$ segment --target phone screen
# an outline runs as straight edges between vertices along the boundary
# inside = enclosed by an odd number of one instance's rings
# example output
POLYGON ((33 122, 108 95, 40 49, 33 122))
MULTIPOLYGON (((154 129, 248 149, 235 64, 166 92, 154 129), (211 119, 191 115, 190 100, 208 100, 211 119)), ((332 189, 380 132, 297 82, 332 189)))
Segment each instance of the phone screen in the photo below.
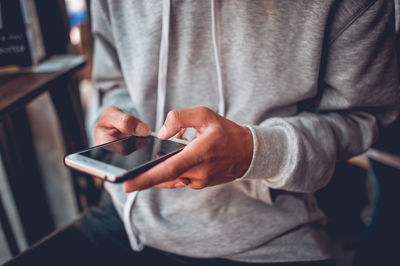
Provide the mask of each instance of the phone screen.
POLYGON ((141 137, 131 136, 130 137, 103 145, 94 148, 80 153, 80 155, 108 164, 130 171, 144 164, 158 159, 168 154, 174 153, 182 149, 184 145, 168 140, 161 140, 152 136, 141 137))

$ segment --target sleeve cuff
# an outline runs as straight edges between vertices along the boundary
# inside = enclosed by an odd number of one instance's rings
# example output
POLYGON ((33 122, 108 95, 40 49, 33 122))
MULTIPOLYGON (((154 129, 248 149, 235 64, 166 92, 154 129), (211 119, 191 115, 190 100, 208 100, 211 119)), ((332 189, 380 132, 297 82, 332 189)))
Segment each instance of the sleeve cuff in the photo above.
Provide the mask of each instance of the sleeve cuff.
POLYGON ((292 128, 278 123, 268 123, 271 125, 265 126, 266 125, 261 126, 243 125, 250 129, 253 137, 253 155, 251 163, 244 175, 236 180, 257 179, 262 179, 266 181, 271 188, 277 188, 284 187, 294 170, 296 163, 296 159, 298 152, 298 147, 294 133, 292 128))

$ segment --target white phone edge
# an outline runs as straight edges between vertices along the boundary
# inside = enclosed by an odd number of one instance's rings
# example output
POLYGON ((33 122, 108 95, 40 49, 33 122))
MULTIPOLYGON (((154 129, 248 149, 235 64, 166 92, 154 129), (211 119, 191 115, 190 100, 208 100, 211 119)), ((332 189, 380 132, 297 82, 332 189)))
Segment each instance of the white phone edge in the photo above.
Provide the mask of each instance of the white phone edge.
POLYGON ((118 178, 122 177, 123 175, 127 173, 127 170, 108 164, 83 156, 79 154, 72 154, 65 157, 65 164, 76 169, 90 174, 111 182, 116 182, 118 178))

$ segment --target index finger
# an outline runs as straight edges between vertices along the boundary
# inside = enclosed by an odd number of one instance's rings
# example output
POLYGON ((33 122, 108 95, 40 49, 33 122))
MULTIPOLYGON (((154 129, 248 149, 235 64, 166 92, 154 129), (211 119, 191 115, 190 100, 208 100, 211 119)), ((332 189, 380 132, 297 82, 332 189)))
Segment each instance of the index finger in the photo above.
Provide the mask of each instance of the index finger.
POLYGON ((145 136, 150 134, 150 129, 148 125, 139 119, 132 115, 124 112, 120 109, 114 106, 109 106, 104 109, 100 117, 99 121, 97 125, 99 127, 111 128, 115 128, 122 133, 131 134, 141 136, 145 136))
POLYGON ((176 134, 181 130, 185 128, 195 128, 198 132, 202 128, 206 126, 218 116, 215 112, 206 107, 196 107, 192 108, 173 110, 168 113, 165 121, 163 126, 159 132, 158 137, 162 139, 167 139, 176 134))
POLYGON ((157 165, 145 172, 136 177, 125 182, 124 188, 126 192, 131 192, 139 190, 143 190, 154 186, 177 178, 197 164, 199 160, 197 153, 193 152, 196 145, 192 142, 187 146, 180 152, 174 155, 157 165))

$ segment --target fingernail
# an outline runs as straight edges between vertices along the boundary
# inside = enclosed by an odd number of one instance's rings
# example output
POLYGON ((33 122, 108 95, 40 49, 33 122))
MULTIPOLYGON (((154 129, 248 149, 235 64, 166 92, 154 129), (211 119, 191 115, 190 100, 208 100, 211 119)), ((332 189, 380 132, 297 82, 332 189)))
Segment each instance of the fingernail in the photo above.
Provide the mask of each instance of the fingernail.
POLYGON ((177 188, 181 188, 186 186, 186 184, 182 182, 179 182, 175 184, 174 187, 177 188))
POLYGON ((146 136, 150 134, 150 129, 146 124, 142 123, 138 123, 138 124, 135 129, 136 134, 144 136, 146 136))
POLYGON ((166 135, 167 131, 165 126, 162 126, 162 127, 159 132, 158 135, 159 138, 162 138, 166 135))

